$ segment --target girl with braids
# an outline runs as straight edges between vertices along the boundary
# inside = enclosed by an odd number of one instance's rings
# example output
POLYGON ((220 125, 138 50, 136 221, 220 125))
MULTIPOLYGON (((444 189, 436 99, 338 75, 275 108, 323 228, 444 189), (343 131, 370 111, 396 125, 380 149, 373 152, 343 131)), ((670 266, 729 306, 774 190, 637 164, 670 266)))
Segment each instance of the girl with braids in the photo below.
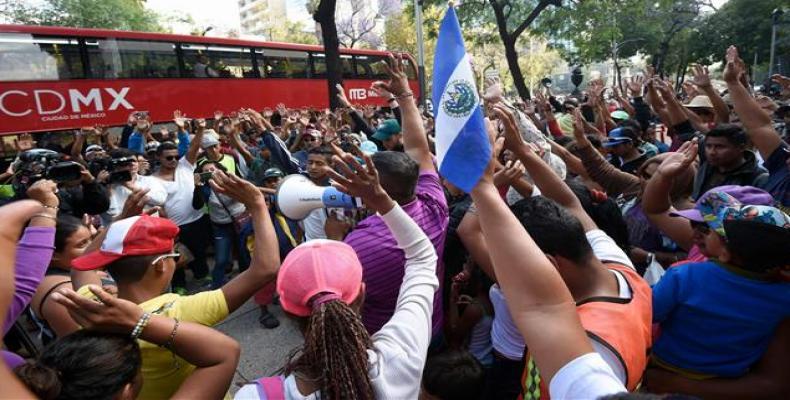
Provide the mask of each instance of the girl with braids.
POLYGON ((243 387, 237 392, 235 399, 381 399, 415 399, 419 396, 421 376, 431 338, 431 320, 434 294, 439 285, 435 272, 437 257, 431 242, 418 226, 386 193, 379 183, 378 175, 369 156, 364 156, 364 168, 350 154, 339 154, 334 160, 345 176, 326 168, 339 189, 355 197, 361 197, 367 207, 379 213, 389 228, 406 257, 405 272, 394 316, 371 338, 362 324, 359 314, 365 295, 365 286, 362 280, 362 267, 353 248, 342 242, 327 240, 315 240, 304 243, 292 250, 283 262, 277 278, 277 288, 283 310, 300 324, 305 338, 304 346, 292 354, 283 370, 284 376, 264 378, 243 387))

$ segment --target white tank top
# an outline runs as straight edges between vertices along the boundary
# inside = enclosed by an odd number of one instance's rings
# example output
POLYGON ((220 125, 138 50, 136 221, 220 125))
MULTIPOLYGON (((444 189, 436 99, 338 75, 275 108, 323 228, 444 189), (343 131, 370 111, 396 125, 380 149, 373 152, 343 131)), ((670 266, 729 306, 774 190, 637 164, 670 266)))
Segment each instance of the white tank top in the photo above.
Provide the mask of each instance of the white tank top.
POLYGON ((492 315, 484 314, 482 318, 476 323, 471 332, 469 343, 469 352, 485 366, 489 366, 493 363, 493 359, 491 333, 493 321, 492 315))
POLYGON ((508 309, 505 298, 498 285, 494 283, 489 292, 489 296, 495 312, 494 318, 491 330, 491 340, 494 349, 503 356, 511 360, 517 361, 522 359, 525 346, 524 340, 513 321, 508 309))

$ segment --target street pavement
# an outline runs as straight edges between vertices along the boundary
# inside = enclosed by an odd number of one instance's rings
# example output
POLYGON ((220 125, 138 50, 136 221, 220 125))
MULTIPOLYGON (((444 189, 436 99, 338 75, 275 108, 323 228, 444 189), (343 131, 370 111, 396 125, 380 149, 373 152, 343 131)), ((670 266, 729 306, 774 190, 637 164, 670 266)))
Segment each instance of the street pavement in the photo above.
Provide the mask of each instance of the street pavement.
POLYGON ((303 342, 302 336, 295 322, 287 318, 280 307, 276 305, 270 305, 269 309, 280 321, 280 326, 274 329, 264 329, 258 322, 259 311, 257 306, 252 301, 248 301, 245 305, 238 309, 225 320, 215 327, 238 341, 241 347, 241 357, 230 390, 234 394, 242 384, 260 377, 272 375, 285 364, 288 354, 303 342))

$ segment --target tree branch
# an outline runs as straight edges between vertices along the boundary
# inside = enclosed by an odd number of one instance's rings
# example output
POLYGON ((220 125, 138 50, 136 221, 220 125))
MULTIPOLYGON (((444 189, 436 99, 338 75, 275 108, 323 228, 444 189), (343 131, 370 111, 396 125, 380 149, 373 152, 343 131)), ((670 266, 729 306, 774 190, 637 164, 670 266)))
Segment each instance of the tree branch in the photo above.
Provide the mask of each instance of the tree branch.
POLYGON ((539 15, 542 11, 550 5, 553 5, 558 7, 562 5, 562 0, 541 0, 523 22, 515 29, 511 35, 514 38, 518 38, 526 29, 539 15))

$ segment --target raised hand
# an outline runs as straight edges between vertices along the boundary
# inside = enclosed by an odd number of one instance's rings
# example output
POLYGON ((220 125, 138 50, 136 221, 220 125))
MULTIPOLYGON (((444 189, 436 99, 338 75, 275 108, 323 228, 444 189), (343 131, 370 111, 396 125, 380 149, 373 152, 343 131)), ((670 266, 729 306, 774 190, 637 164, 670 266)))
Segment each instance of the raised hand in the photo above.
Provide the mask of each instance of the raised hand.
POLYGON ((340 84, 336 84, 335 87, 338 93, 337 92, 337 97, 340 103, 345 107, 352 107, 351 103, 346 96, 344 87, 340 84))
POLYGON ((771 80, 779 84, 782 88, 782 92, 790 91, 790 77, 783 76, 779 74, 775 74, 771 76, 771 80))
POLYGON ((180 130, 184 129, 187 119, 186 120, 186 115, 184 114, 179 110, 175 110, 173 113, 173 118, 174 122, 180 130))
POLYGON ((642 96, 643 88, 645 81, 645 77, 639 75, 631 76, 630 80, 624 79, 624 81, 631 96, 636 97, 642 96))
POLYGON ((134 328, 144 312, 138 305, 130 301, 115 297, 97 285, 89 285, 89 289, 99 301, 93 300, 80 295, 73 290, 65 288, 53 293, 52 299, 65 307, 74 320, 84 328, 103 332, 129 334, 134 328))
POLYGON ((53 181, 45 179, 34 182, 27 190, 27 198, 35 200, 48 207, 55 208, 59 207, 59 199, 57 195, 58 191, 57 184, 53 181))
POLYGON ((32 135, 28 133, 23 133, 18 136, 18 138, 14 139, 14 146, 17 152, 21 152, 35 148, 36 144, 36 141, 34 141, 32 135))
POLYGON ((730 46, 727 50, 725 58, 726 64, 723 74, 723 78, 727 83, 738 82, 745 73, 745 65, 743 61, 739 56, 738 49, 734 46, 730 46))
POLYGON ((217 111, 214 112, 214 118, 215 120, 219 120, 223 118, 224 114, 222 111, 217 110, 217 111))
POLYGON ((577 108, 573 110, 573 135, 578 139, 584 137, 585 131, 585 121, 580 109, 577 108))
POLYGON ((521 136, 514 116, 510 109, 500 104, 493 107, 493 111, 498 118, 502 123, 504 127, 505 148, 515 151, 523 146, 524 142, 521 136))
POLYGON ((694 65, 692 70, 693 76, 692 83, 700 88, 705 88, 711 86, 711 82, 709 74, 708 67, 699 65, 694 65))
POLYGON ((244 204, 248 211, 252 212, 257 209, 262 205, 262 209, 266 211, 266 205, 264 196, 253 184, 233 174, 226 174, 221 171, 216 171, 209 181, 210 185, 216 192, 224 194, 244 204))
POLYGON ((682 88, 685 94, 686 94, 686 98, 690 100, 697 96, 699 93, 696 87, 691 83, 686 81, 681 84, 682 88))
POLYGON ((698 148, 697 137, 692 140, 686 142, 675 152, 670 154, 659 166, 657 172, 666 177, 673 178, 678 176, 688 169, 697 157, 698 148))
POLYGON ((129 195, 124 203, 123 208, 120 214, 114 220, 119 220, 134 216, 141 215, 146 204, 149 200, 147 193, 151 190, 147 188, 142 189, 138 188, 133 188, 131 194, 129 195))
POLYGON ((500 102, 503 96, 503 91, 501 83, 498 77, 486 77, 485 82, 487 87, 482 97, 488 103, 494 104, 500 102))
POLYGON ((519 179, 523 176, 526 170, 520 160, 516 160, 515 162, 511 160, 512 161, 508 161, 504 168, 494 173, 493 180, 495 186, 499 187, 510 184, 519 179))
POLYGON ((362 166, 355 157, 349 154, 344 154, 342 158, 336 155, 333 158, 334 163, 343 173, 343 175, 328 167, 324 168, 334 182, 332 184, 339 190, 352 196, 362 198, 366 206, 371 209, 382 214, 386 213, 394 206, 394 202, 380 185, 378 173, 371 158, 367 155, 362 154, 366 166, 362 166))
POLYGON ((408 82, 408 78, 403 68, 403 58, 401 54, 395 55, 390 54, 388 58, 388 62, 382 62, 386 71, 390 78, 388 82, 377 81, 372 84, 372 88, 380 90, 382 89, 387 91, 397 98, 410 95, 412 93, 408 82))

